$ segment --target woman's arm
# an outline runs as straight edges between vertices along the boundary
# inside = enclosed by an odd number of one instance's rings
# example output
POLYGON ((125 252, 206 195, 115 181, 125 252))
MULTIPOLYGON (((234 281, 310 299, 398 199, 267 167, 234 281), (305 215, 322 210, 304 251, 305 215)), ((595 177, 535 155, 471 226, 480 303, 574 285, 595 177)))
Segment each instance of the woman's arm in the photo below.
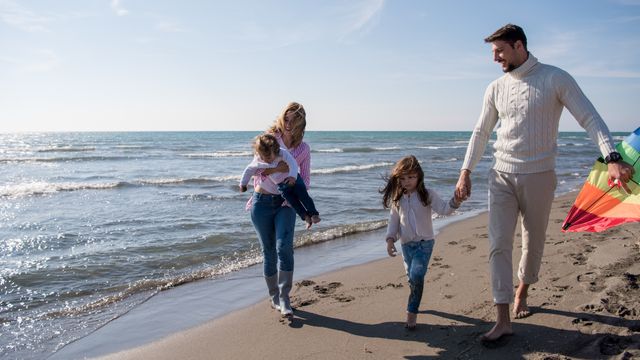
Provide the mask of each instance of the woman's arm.
POLYGON ((277 172, 289 172, 289 167, 285 161, 280 161, 276 167, 264 169, 262 170, 262 174, 266 176, 270 175, 277 172))
POLYGON ((300 174, 308 190, 310 186, 310 175, 311 171, 310 166, 310 158, 311 158, 309 145, 305 142, 301 142, 292 152, 300 168, 300 174))

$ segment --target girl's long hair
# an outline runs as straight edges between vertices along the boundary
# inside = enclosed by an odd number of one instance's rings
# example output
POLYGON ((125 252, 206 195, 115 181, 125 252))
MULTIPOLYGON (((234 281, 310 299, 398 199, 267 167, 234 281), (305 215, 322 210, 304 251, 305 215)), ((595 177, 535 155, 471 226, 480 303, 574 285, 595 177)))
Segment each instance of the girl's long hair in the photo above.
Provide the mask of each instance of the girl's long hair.
POLYGON ((386 182, 386 186, 378 191, 383 195, 383 205, 385 209, 393 206, 397 206, 400 199, 406 190, 401 186, 400 177, 406 175, 413 173, 417 174, 418 178, 418 181, 416 190, 419 196, 421 202, 424 206, 428 206, 430 203, 429 195, 424 184, 424 173, 416 157, 412 155, 410 155, 403 158, 396 163, 392 171, 390 176, 385 177, 386 182))
POLYGON ((306 113, 304 107, 300 104, 296 102, 290 102, 282 111, 280 115, 276 119, 271 127, 266 131, 275 134, 279 133, 283 135, 285 127, 284 124, 285 116, 289 111, 294 113, 292 128, 292 141, 291 148, 295 148, 302 142, 306 126, 306 113))

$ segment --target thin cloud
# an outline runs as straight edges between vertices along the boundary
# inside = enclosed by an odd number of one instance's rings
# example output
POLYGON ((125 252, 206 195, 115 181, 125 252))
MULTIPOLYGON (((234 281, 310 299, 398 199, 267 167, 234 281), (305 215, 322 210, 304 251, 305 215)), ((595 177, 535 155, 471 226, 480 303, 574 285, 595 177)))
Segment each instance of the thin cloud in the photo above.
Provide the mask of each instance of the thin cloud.
POLYGON ((340 40, 345 40, 354 35, 358 35, 362 36, 366 34, 374 28, 378 20, 384 6, 385 0, 368 0, 355 5, 356 6, 347 17, 347 21, 348 21, 345 32, 342 36, 340 40))
POLYGON ((636 79, 640 78, 640 72, 631 70, 621 69, 612 69, 610 65, 599 64, 593 65, 587 65, 573 67, 570 72, 571 73, 576 76, 582 77, 599 78, 608 78, 631 79, 636 79))
POLYGON ((640 6, 640 0, 615 0, 612 2, 617 3, 622 5, 635 6, 640 6))
POLYGON ((39 50, 33 50, 31 55, 23 58, 15 57, 0 56, 0 63, 4 63, 10 67, 14 67, 18 72, 27 73, 36 73, 47 72, 52 70, 60 65, 60 58, 54 51, 47 49, 41 49, 39 50))
POLYGON ((640 21, 640 16, 625 16, 623 17, 615 18, 610 21, 610 22, 615 23, 628 23, 633 22, 640 21))
POLYGON ((550 36, 550 40, 539 44, 540 46, 533 49, 532 52, 541 62, 558 66, 564 69, 574 76, 596 78, 615 78, 636 79, 640 77, 640 73, 631 66, 635 61, 636 55, 634 51, 637 47, 636 41, 630 43, 629 40, 619 39, 620 43, 613 48, 623 49, 617 57, 613 59, 608 57, 603 60, 597 56, 602 55, 590 47, 589 37, 594 36, 598 29, 567 32, 558 32, 550 36))
POLYGON ((559 61, 565 61, 567 57, 576 53, 575 45, 578 41, 579 34, 575 32, 557 32, 550 35, 549 40, 537 41, 535 45, 529 45, 530 49, 534 55, 543 62, 552 63, 556 63, 559 61))
POLYGON ((36 14, 24 7, 10 0, 0 0, 0 20, 10 26, 29 32, 50 32, 46 25, 50 20, 50 19, 36 14))
POLYGON ((110 5, 113 11, 119 16, 125 16, 129 14, 129 11, 122 6, 120 0, 111 0, 111 5, 110 5))
POLYGON ((179 24, 175 22, 169 21, 163 21, 165 20, 157 22, 156 25, 156 29, 161 32, 170 33, 180 33, 188 31, 179 24))
POLYGON ((36 55, 40 59, 30 64, 26 64, 23 69, 30 72, 47 72, 52 70, 57 67, 60 63, 60 59, 54 51, 45 49, 36 51, 36 55))

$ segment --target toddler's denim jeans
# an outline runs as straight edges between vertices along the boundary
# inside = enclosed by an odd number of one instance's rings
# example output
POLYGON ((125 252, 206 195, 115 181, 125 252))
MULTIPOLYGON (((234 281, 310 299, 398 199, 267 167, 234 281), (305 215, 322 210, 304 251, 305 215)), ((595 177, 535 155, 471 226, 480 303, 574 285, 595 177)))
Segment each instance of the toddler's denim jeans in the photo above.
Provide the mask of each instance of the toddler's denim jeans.
POLYGON ((303 221, 305 221, 307 215, 312 216, 319 214, 312 199, 308 193, 304 181, 300 175, 298 174, 294 185, 289 185, 283 182, 278 184, 278 188, 282 193, 282 195, 293 208, 303 221))

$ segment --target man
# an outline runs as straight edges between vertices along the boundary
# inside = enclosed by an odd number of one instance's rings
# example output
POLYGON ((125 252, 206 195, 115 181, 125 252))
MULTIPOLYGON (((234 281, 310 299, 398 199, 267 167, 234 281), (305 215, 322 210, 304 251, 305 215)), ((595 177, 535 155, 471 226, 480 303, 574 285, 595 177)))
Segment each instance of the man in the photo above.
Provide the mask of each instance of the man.
POLYGON ((607 163, 610 178, 620 181, 624 187, 633 174, 633 168, 622 161, 615 148, 607 126, 571 76, 561 69, 541 63, 527 50, 527 41, 523 29, 509 23, 484 40, 491 44, 494 60, 500 64, 505 74, 490 84, 485 93, 481 114, 471 137, 456 188, 457 195, 464 199, 471 194, 470 174, 480 159, 493 130, 500 119, 495 145, 494 162, 489 174, 489 216, 490 262, 493 298, 496 305, 497 319, 495 326, 480 339, 485 342, 492 342, 512 333, 509 305, 513 298, 513 274, 512 261, 513 241, 518 215, 522 216, 522 254, 518 271, 519 285, 516 291, 513 312, 515 318, 525 317, 531 314, 526 302, 529 285, 537 282, 550 210, 556 186, 555 161, 559 120, 565 106, 599 148, 607 163))

